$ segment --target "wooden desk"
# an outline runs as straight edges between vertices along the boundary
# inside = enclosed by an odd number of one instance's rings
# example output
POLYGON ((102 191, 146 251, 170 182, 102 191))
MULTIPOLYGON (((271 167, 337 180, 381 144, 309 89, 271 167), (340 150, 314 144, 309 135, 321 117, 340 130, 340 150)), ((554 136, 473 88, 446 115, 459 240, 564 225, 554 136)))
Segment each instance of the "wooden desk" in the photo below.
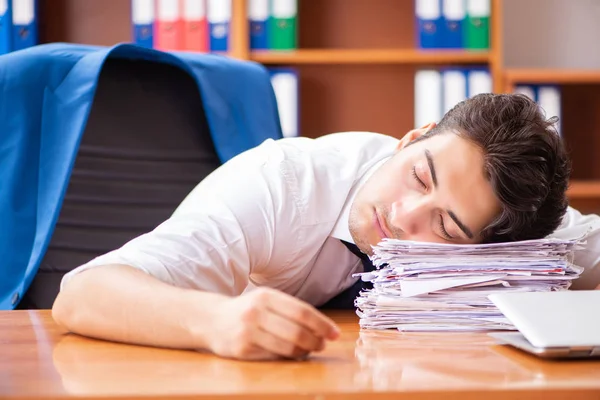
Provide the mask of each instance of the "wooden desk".
POLYGON ((170 399, 224 398, 281 399, 285 398, 304 399, 486 399, 600 399, 600 361, 547 362, 496 344, 486 335, 465 333, 411 334, 388 332, 359 331, 355 314, 349 313, 332 314, 343 330, 342 338, 305 362, 239 362, 190 351, 178 351, 148 348, 97 341, 62 333, 54 323, 49 312, 16 311, 0 313, 0 399, 53 399, 107 397, 118 399, 166 398, 170 399))

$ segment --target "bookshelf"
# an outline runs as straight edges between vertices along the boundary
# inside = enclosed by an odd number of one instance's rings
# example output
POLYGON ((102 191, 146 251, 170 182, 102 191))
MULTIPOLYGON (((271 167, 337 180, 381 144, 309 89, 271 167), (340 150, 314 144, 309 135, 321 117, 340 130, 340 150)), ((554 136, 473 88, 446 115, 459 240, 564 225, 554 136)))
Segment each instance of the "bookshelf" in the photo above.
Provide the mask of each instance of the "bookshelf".
POLYGON ((574 180, 571 184, 569 190, 569 194, 571 198, 580 199, 597 199, 600 195, 600 180, 580 181, 574 180))
POLYGON ((588 70, 566 69, 519 68, 509 69, 504 70, 504 83, 506 92, 512 91, 515 85, 521 82, 539 83, 574 84, 600 84, 600 70, 588 70))
MULTIPOLYGON (((232 13, 230 47, 229 55, 238 59, 255 61, 268 66, 293 66, 298 69, 300 78, 300 123, 302 134, 309 137, 316 137, 327 133, 351 130, 369 130, 400 137, 413 127, 414 112, 413 101, 414 71, 424 67, 487 65, 494 75, 494 88, 501 78, 500 69, 496 66, 501 60, 498 50, 494 18, 497 0, 493 0, 491 51, 421 50, 415 48, 414 0, 299 0, 298 5, 298 50, 286 52, 249 51, 247 15, 247 0, 232 0, 232 13)), ((60 41, 104 45, 131 41, 130 0, 106 0, 102 2, 74 0, 39 0, 41 17, 40 38, 42 42, 60 41)))
POLYGON ((561 119, 564 141, 572 157, 573 167, 572 179, 568 193, 573 205, 582 204, 587 208, 591 206, 593 211, 598 212, 600 208, 600 158, 596 155, 600 145, 600 138, 593 132, 598 132, 597 126, 600 121, 597 114, 600 109, 600 70, 595 70, 540 68, 506 68, 504 72, 504 92, 512 92, 519 83, 538 84, 552 84, 561 86, 562 102, 562 115, 561 119))
POLYGON ((486 51, 473 52, 455 51, 420 51, 413 49, 302 49, 294 51, 284 52, 262 51, 254 51, 250 53, 250 59, 266 65, 281 64, 293 65, 306 64, 412 64, 416 65, 423 64, 437 65, 454 64, 487 64, 490 60, 490 53, 486 51))
MULTIPOLYGON (((419 68, 435 67, 481 65, 489 67, 494 75, 494 85, 503 77, 495 66, 502 58, 493 45, 488 51, 444 50, 416 49, 415 8, 414 0, 327 0, 316 2, 308 0, 299 0, 298 5, 298 49, 294 51, 252 51, 247 58, 270 67, 291 66, 297 70, 300 78, 300 130, 304 136, 317 137, 327 133, 350 130, 364 130, 380 132, 399 137, 414 127, 414 74, 419 68)), ((491 43, 499 41, 492 36, 491 43)))
MULTIPOLYGON (((509 92, 520 82, 560 84, 562 91, 562 121, 565 139, 573 159, 574 169, 569 195, 573 205, 585 212, 600 212, 600 157, 595 157, 600 147, 600 70, 568 68, 510 68, 505 65, 507 50, 514 46, 513 15, 519 6, 518 0, 491 0, 490 47, 488 51, 448 50, 418 50, 415 45, 414 0, 298 0, 298 49, 293 51, 249 51, 247 15, 247 0, 233 0, 229 55, 238 59, 255 61, 269 67, 292 66, 298 70, 300 81, 300 131, 303 136, 317 137, 328 133, 351 130, 368 130, 400 137, 414 126, 414 74, 418 69, 432 67, 483 65, 491 70, 494 92, 509 92)), ((40 0, 40 42, 69 42, 104 45, 131 41, 130 0, 83 1, 79 0, 40 0)))

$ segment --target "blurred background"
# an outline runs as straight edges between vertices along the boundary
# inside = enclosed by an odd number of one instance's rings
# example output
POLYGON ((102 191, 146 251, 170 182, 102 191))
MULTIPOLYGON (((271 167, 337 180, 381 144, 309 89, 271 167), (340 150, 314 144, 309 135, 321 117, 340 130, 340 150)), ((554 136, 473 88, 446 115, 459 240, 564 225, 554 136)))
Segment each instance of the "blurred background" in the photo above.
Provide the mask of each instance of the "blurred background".
POLYGON ((600 1, 594 0, 39 0, 2 0, 0 5, 3 52, 12 51, 39 43, 60 42, 106 45, 128 42, 165 51, 211 52, 260 63, 270 70, 275 91, 284 135, 314 137, 338 131, 368 130, 399 137, 414 127, 439 118, 457 102, 480 92, 523 92, 535 99, 549 116, 559 116, 557 130, 565 141, 572 157, 574 167, 569 195, 572 204, 585 212, 599 212, 600 203, 600 123, 600 54, 594 50, 600 34, 600 1))

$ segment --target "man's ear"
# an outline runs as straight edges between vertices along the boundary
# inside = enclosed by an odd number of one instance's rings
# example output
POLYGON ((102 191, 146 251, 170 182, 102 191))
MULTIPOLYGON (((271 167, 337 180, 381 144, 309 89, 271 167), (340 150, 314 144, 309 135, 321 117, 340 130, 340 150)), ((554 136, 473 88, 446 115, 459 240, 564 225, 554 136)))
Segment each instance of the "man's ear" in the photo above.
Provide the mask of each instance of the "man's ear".
POLYGON ((436 126, 436 122, 432 122, 420 128, 412 130, 405 134, 398 144, 397 150, 400 150, 407 146, 409 143, 428 132, 436 126))

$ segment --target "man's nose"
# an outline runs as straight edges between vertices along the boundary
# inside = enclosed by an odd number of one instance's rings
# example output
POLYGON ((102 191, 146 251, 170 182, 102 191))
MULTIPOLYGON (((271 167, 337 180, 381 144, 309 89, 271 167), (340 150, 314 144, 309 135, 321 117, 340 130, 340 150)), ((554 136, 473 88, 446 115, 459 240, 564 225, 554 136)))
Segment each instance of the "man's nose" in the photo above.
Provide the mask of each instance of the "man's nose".
POLYGON ((407 199, 404 201, 398 201, 392 204, 391 211, 390 222, 393 226, 395 230, 401 230, 408 236, 418 235, 426 224, 428 204, 428 200, 423 197, 419 199, 407 199))

